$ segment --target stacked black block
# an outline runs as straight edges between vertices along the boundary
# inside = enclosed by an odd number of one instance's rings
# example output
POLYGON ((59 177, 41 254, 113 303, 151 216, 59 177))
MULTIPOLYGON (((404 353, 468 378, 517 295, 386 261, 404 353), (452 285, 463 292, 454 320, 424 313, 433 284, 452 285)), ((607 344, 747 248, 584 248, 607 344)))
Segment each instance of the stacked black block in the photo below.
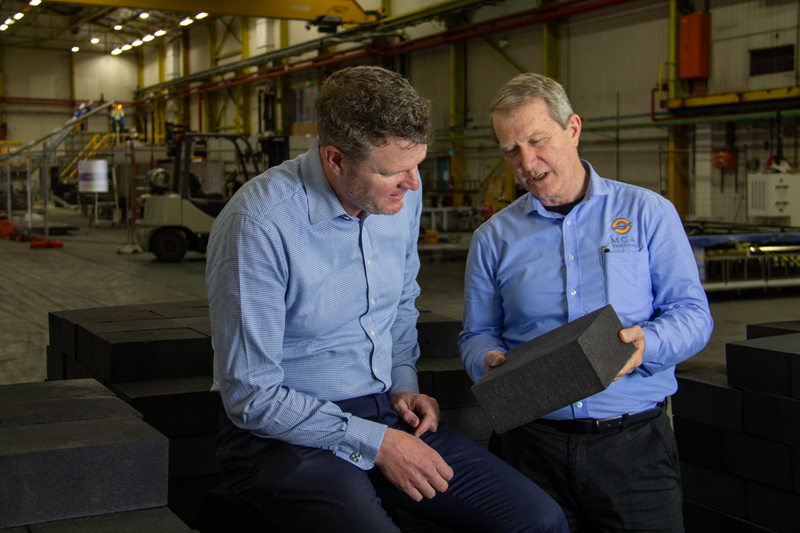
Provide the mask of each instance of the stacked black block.
POLYGON ((798 322, 751 325, 747 326, 748 340, 727 344, 727 366, 678 374, 679 389, 673 400, 673 422, 681 460, 684 497, 684 517, 687 533, 715 531, 728 532, 796 532, 800 523, 800 336, 798 322))
POLYGON ((149 523, 154 531, 182 532, 190 529, 165 507, 167 499, 168 439, 141 420, 141 415, 94 379, 57 382, 16 384, 0 386, 0 471, 2 475, 0 486, 0 530, 48 533, 80 531, 90 533, 137 530, 137 524, 149 523))

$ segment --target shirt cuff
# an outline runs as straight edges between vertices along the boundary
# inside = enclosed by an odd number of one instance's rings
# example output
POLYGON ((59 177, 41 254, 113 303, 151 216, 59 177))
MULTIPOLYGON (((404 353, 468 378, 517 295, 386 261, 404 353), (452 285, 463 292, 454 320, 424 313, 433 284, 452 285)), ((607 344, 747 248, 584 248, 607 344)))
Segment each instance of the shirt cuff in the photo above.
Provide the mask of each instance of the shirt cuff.
POLYGON ((413 367, 406 365, 399 365, 394 367, 391 372, 392 384, 388 392, 389 398, 399 392, 408 391, 416 393, 419 393, 419 390, 416 371, 413 367))
POLYGON ((372 469, 388 426, 350 415, 344 438, 335 452, 336 456, 349 462, 362 470, 368 470, 372 469))
POLYGON ((656 359, 661 349, 661 340, 653 329, 649 327, 642 327, 645 340, 645 350, 643 356, 643 363, 640 369, 651 376, 653 374, 646 368, 645 364, 656 359))

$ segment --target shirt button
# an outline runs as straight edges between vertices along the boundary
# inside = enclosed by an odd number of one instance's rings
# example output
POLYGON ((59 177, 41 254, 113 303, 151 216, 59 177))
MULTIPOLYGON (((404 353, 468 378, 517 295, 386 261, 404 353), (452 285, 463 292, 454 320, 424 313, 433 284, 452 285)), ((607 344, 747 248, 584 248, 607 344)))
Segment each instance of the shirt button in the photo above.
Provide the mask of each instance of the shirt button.
POLYGON ((369 333, 373 336, 375 336, 375 332, 373 331, 372 331, 369 333))
POLYGON ((567 221, 566 224, 567 226, 568 224, 568 226, 572 224, 571 221, 567 221))
POLYGON ((574 290, 570 292, 570 295, 575 296, 577 294, 576 291, 574 291, 574 290))
POLYGON ((573 260, 574 258, 574 256, 572 255, 570 255, 568 256, 569 260, 573 260))
POLYGON ((576 407, 580 408, 584 405, 583 404, 582 402, 578 402, 574 405, 576 405, 576 407))
POLYGON ((375 304, 375 300, 373 299, 371 299, 371 304, 373 305, 375 304))
POLYGON ((369 260, 367 260, 367 265, 370 265, 371 263, 371 261, 369 260))

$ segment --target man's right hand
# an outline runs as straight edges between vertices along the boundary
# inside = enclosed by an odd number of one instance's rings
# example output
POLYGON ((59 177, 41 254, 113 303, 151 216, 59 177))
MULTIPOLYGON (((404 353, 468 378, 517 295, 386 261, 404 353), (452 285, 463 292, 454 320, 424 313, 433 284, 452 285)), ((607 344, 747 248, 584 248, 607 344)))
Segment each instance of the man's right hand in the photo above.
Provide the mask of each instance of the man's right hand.
POLYGON ((498 366, 503 363, 504 363, 506 359, 503 353, 497 350, 493 350, 486 353, 483 359, 485 366, 485 372, 487 372, 490 368, 498 366))
POLYGON ((416 501, 421 501, 423 497, 428 498, 433 498, 437 492, 444 492, 448 487, 448 482, 453 476, 453 470, 442 458, 437 452, 418 438, 399 430, 388 427, 374 464, 379 467, 386 478, 416 501))

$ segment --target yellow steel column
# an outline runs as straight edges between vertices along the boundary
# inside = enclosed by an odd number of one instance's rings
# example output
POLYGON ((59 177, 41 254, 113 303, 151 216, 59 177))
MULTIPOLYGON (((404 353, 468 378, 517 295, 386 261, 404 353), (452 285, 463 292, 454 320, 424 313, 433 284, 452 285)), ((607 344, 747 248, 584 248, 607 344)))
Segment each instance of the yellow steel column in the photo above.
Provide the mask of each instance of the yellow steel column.
MULTIPOLYGON (((290 91, 288 76, 281 76, 277 78, 277 93, 275 101, 276 111, 276 125, 279 135, 291 135, 290 91)), ((288 48, 289 44, 288 20, 280 20, 280 49, 288 48)), ((288 58, 283 60, 284 64, 288 63, 288 58)))
MULTIPOLYGON (((204 106, 203 104, 205 130, 208 132, 214 132, 218 131, 218 124, 216 123, 217 111, 217 91, 210 91, 203 94, 204 106)), ((211 20, 207 26, 209 33, 209 68, 214 69, 217 65, 217 58, 216 56, 217 42, 216 20, 211 20)), ((218 77, 214 76, 211 81, 218 81, 218 77)))
MULTIPOLYGON (((144 139, 146 119, 146 111, 143 105, 136 106, 137 126, 137 139, 144 139)), ((136 51, 137 65, 137 78, 138 88, 144 88, 144 63, 143 50, 140 46, 136 51)))
POLYGON ((70 60, 69 59, 70 92, 70 99, 73 104, 73 111, 77 110, 77 106, 75 103, 76 96, 75 75, 75 56, 74 52, 69 54, 70 60))
MULTIPOLYGON (((239 103, 237 111, 240 115, 240 122, 242 126, 242 132, 249 135, 251 132, 251 93, 249 84, 243 84, 239 86, 239 103)), ((249 17, 240 17, 240 24, 241 59, 246 59, 250 57, 249 17)), ((249 67, 240 71, 241 75, 249 73, 249 67)))
POLYGON ((392 0, 381 0, 381 8, 383 12, 382 15, 384 18, 392 16, 392 0))
POLYGON ((6 106, 4 99, 5 95, 5 82, 4 59, 5 48, 0 46, 0 98, 3 98, 0 101, 0 140, 7 140, 7 135, 6 106))
MULTIPOLYGON (((450 45, 450 84, 451 88, 450 101, 450 120, 451 136, 463 136, 462 128, 466 125, 466 41, 463 40, 450 45)), ((450 168, 451 180, 454 190, 463 192, 467 187, 466 142, 462 140, 453 140, 450 168)), ((455 192, 453 202, 455 206, 463 206, 470 200, 461 192, 455 192)), ((446 25, 449 30, 465 23, 461 18, 451 17, 446 20, 446 25)))
MULTIPOLYGON (((186 76, 190 74, 189 52, 190 48, 190 41, 188 29, 184 29, 181 33, 181 50, 183 58, 183 69, 182 76, 186 76)), ((189 126, 191 122, 191 105, 190 96, 185 96, 184 98, 179 100, 180 104, 179 109, 179 116, 182 118, 176 122, 189 126)), ((186 83, 180 88, 187 88, 186 83)))
MULTIPOLYGON (((165 140, 165 136, 164 123, 166 119, 166 101, 160 98, 163 94, 163 90, 156 93, 156 98, 154 108, 154 140, 159 141, 155 144, 161 145, 165 140)), ((157 49, 158 63, 158 76, 159 84, 166 81, 165 71, 166 53, 166 48, 165 37, 158 37, 157 49)))
MULTIPOLYGON (((548 21, 543 24, 543 75, 547 76, 557 81, 560 81, 560 39, 559 35, 560 25, 560 21, 558 19, 548 21)), ((540 5, 555 3, 559 0, 539 0, 540 5)))
MULTIPOLYGON (((668 139, 668 199, 673 203, 681 218, 685 220, 689 211, 689 159, 688 152, 690 136, 690 126, 674 126, 669 128, 668 139)), ((679 23, 681 8, 685 0, 670 0, 669 7, 669 99, 688 97, 687 83, 678 79, 679 23)))

